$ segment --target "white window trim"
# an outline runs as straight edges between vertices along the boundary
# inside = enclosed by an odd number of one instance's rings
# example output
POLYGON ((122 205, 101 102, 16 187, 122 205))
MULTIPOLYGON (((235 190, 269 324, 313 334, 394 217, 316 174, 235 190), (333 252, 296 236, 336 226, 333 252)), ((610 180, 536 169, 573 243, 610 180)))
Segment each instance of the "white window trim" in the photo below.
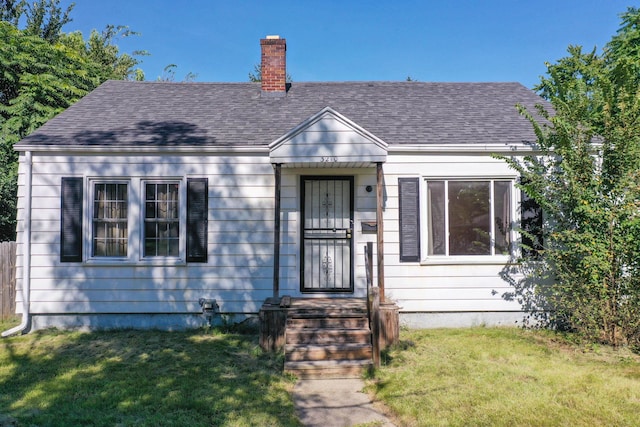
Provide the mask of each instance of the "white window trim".
MULTIPOLYGON (((428 242, 428 210, 426 205, 427 201, 427 181, 510 181, 510 214, 512 223, 518 219, 520 214, 518 207, 520 203, 520 195, 515 186, 517 176, 512 175, 478 176, 438 176, 422 175, 419 182, 420 188, 420 235, 421 265, 505 265, 512 261, 519 252, 519 234, 511 228, 509 232, 510 246, 510 254, 472 255, 428 255, 428 248, 426 242, 428 242)), ((449 226, 448 203, 445 203, 445 229, 448 234, 449 226)), ((492 218, 495 207, 493 201, 494 186, 490 185, 491 201, 492 218)), ((493 237, 495 224, 491 221, 491 233, 493 237)), ((449 240, 447 235, 446 243, 447 253, 449 249, 449 240)), ((492 241, 491 251, 495 252, 495 248, 492 241)))
POLYGON ((104 265, 115 264, 119 265, 132 261, 132 256, 135 249, 132 244, 133 240, 135 224, 135 215, 133 207, 132 198, 134 198, 132 180, 125 177, 110 178, 106 177, 89 177, 86 181, 87 183, 85 203, 84 216, 85 229, 83 245, 84 249, 84 258, 88 264, 94 264, 104 265), (95 185, 100 183, 109 184, 127 184, 127 190, 128 202, 127 209, 127 255, 119 257, 94 256, 93 251, 93 216, 95 204, 95 185))
POLYGON ((138 218, 139 224, 138 245, 138 254, 137 258, 139 262, 152 265, 179 265, 186 264, 186 213, 187 208, 186 201, 186 178, 168 177, 166 178, 145 178, 139 180, 139 213, 138 218), (144 247, 145 205, 146 201, 145 194, 145 186, 148 182, 149 184, 170 183, 175 183, 179 184, 178 196, 179 202, 179 252, 178 256, 144 256, 144 247))
POLYGON ((84 265, 108 266, 138 265, 165 266, 186 265, 186 206, 187 177, 181 177, 117 177, 87 176, 85 180, 85 194, 83 210, 84 232, 83 245, 84 265), (144 257, 143 247, 144 243, 144 185, 148 183, 171 182, 179 183, 179 198, 180 232, 179 257, 144 257), (127 218, 128 252, 126 257, 102 257, 93 255, 93 225, 94 191, 95 183, 123 183, 128 185, 128 213, 127 218))

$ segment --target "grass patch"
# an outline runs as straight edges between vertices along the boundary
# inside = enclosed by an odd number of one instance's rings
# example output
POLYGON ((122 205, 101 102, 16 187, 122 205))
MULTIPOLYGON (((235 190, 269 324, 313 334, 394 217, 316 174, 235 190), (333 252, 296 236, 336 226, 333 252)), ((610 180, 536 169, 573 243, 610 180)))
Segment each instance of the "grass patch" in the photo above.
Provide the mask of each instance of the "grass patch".
POLYGON ((21 322, 21 317, 17 316, 9 316, 5 318, 0 318, 0 333, 19 325, 21 322))
POLYGON ((264 354, 257 344, 257 336, 198 330, 185 332, 129 331, 89 333, 48 331, 0 340, 0 417, 11 417, 23 425, 67 426, 72 425, 111 426, 299 426, 290 393, 295 382, 282 374, 282 356, 264 354))
POLYGON ((402 332, 401 343, 386 354, 386 363, 376 374, 376 378, 369 387, 396 415, 401 425, 416 426, 550 426, 637 425, 640 412, 640 357, 627 350, 617 350, 606 347, 582 346, 550 331, 533 331, 511 328, 474 328, 469 329, 415 330, 402 332))
MULTIPOLYGON (((266 355, 258 348, 256 334, 222 333, 218 330, 197 330, 188 332, 124 331, 92 333, 45 331, 0 340, 0 422, 16 420, 20 425, 163 426, 299 426, 291 396, 294 380, 282 374, 282 355, 266 355)), ((637 425, 640 411, 640 356, 628 351, 577 343, 553 332, 503 328, 475 328, 403 331, 400 344, 384 354, 384 363, 368 386, 394 413, 399 426, 538 426, 637 425)), ((14 319, 0 324, 5 329, 20 322, 14 319)))

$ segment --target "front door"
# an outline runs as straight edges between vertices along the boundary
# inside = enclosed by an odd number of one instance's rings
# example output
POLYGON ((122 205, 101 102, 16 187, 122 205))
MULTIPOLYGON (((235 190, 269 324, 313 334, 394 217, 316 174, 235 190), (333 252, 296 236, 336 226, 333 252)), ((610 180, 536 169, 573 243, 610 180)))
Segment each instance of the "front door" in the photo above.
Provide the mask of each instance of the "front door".
POLYGON ((352 242, 353 228, 353 177, 302 177, 302 241, 301 292, 353 292, 352 242))

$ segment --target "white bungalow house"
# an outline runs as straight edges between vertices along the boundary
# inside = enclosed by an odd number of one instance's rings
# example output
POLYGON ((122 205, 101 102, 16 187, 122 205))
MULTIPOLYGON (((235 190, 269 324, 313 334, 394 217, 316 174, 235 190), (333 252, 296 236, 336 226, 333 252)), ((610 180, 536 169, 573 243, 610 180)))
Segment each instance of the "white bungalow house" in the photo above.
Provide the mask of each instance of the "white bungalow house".
POLYGON ((536 138, 528 121, 517 113, 516 104, 531 108, 544 101, 519 83, 329 82, 285 83, 286 41, 279 37, 262 39, 262 83, 183 83, 108 81, 16 145, 20 153, 18 217, 18 309, 31 327, 138 327, 175 328, 202 325, 201 299, 216 299, 221 314, 239 320, 257 313, 265 299, 275 296, 360 298, 366 295, 365 244, 374 241, 375 281, 383 286, 385 297, 398 303, 401 321, 411 326, 453 326, 479 324, 510 324, 524 317, 521 306, 500 296, 510 289, 498 274, 518 251, 519 236, 511 226, 518 220, 520 195, 515 186, 516 172, 491 155, 528 153, 536 138))

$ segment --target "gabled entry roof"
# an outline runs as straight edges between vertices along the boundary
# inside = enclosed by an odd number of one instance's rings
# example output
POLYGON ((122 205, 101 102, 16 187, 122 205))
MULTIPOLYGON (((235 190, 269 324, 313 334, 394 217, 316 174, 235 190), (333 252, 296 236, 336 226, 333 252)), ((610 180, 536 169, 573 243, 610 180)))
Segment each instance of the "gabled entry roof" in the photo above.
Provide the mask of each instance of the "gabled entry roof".
POLYGON ((385 162, 387 157, 387 144, 383 141, 344 116, 329 107, 324 108, 269 145, 271 163, 279 163, 286 167, 365 167, 380 162, 385 162))

